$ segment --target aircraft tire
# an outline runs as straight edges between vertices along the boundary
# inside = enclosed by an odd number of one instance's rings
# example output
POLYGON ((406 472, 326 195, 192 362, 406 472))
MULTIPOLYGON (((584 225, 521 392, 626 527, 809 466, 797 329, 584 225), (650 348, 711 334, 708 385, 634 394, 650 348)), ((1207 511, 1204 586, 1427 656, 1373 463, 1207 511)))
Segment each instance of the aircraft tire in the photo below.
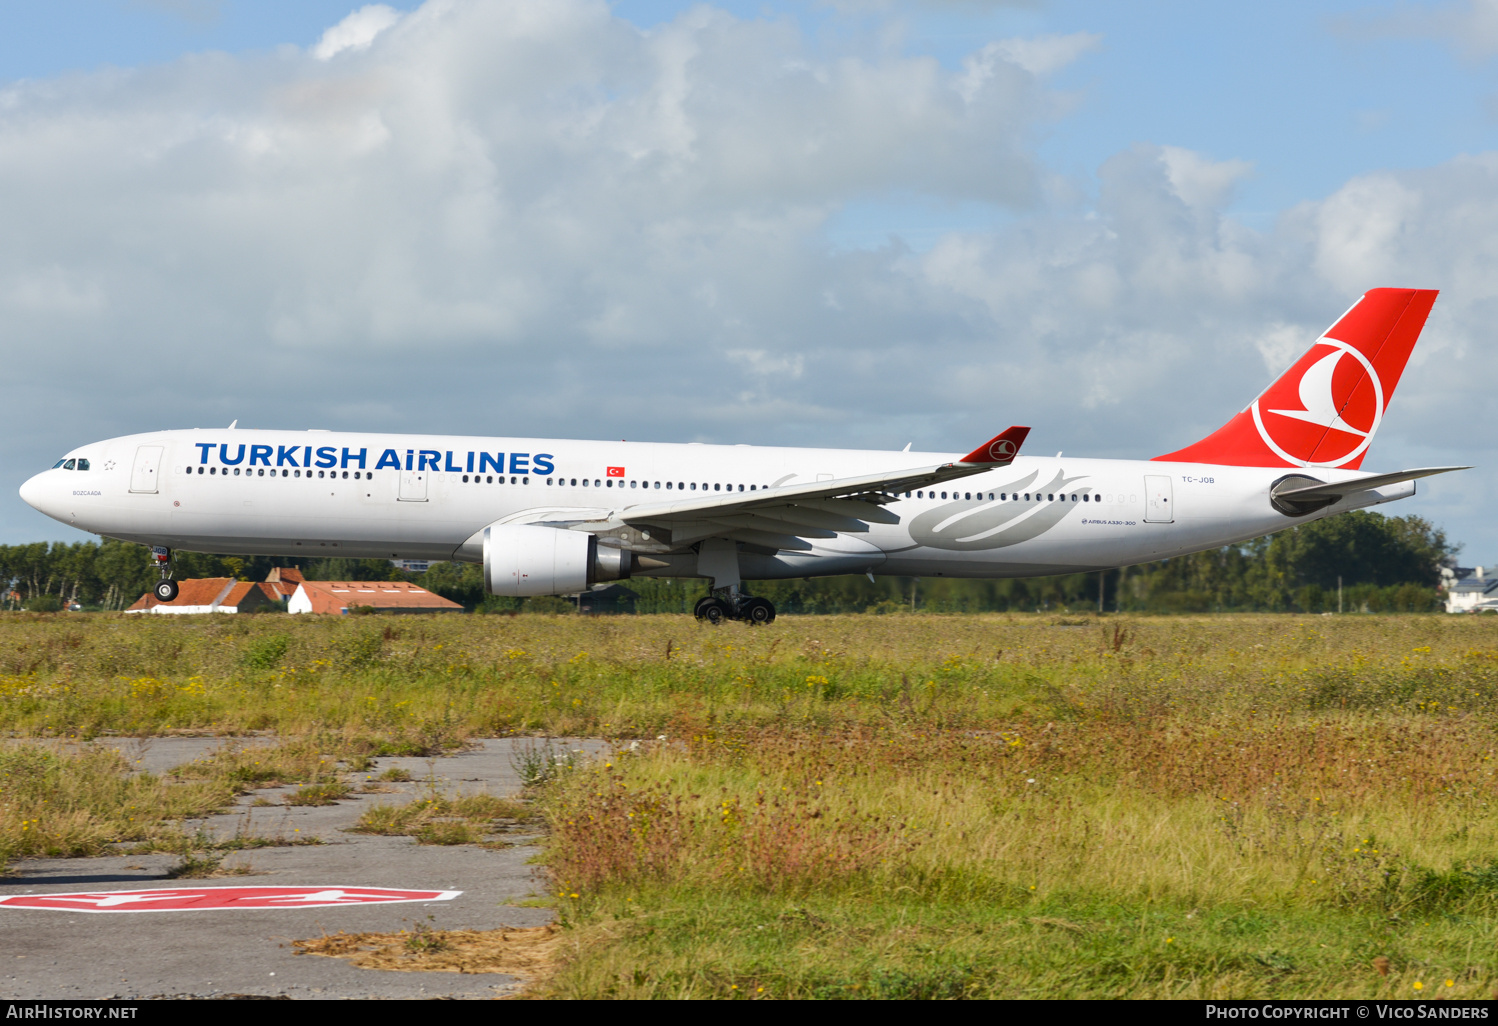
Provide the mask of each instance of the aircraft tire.
POLYGON ((752 625, 767 625, 776 619, 776 610, 773 604, 766 599, 756 597, 748 600, 741 609, 740 617, 752 625))
POLYGON ((721 600, 714 597, 706 597, 697 603, 694 609, 694 614, 698 620, 717 626, 726 620, 731 618, 731 612, 727 604, 721 600))
POLYGON ((167 603, 174 601, 179 593, 179 584, 172 580, 161 580, 152 588, 158 602, 167 603))

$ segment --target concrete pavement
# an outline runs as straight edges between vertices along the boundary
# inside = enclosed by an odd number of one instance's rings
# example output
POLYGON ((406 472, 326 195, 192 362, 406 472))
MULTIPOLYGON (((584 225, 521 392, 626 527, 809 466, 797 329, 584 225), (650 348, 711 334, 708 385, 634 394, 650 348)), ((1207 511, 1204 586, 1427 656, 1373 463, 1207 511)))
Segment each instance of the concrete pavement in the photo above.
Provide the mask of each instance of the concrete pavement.
MULTIPOLYGON (((514 847, 494 850, 473 846, 420 846, 409 838, 344 833, 371 804, 410 801, 434 786, 445 793, 472 792, 513 795, 521 788, 510 764, 513 740, 482 741, 471 751, 440 758, 381 758, 369 777, 396 765, 410 771, 414 782, 388 785, 398 793, 363 795, 326 807, 252 806, 256 797, 279 801, 276 788, 241 798, 230 813, 183 825, 190 831, 200 826, 219 836, 248 835, 322 838, 322 845, 260 848, 229 854, 225 865, 250 865, 253 875, 190 881, 169 881, 165 872, 181 859, 173 854, 34 860, 19 863, 17 875, 0 878, 0 895, 188 886, 306 885, 461 890, 459 898, 443 902, 288 909, 106 913, 0 908, 0 990, 7 998, 87 998, 220 997, 232 994, 329 998, 491 998, 516 992, 522 981, 503 975, 362 970, 337 959, 293 953, 290 941, 329 932, 392 932, 421 923, 436 929, 488 929, 545 925, 552 918, 548 909, 519 907, 516 903, 546 890, 544 879, 530 862, 537 854, 532 831, 516 833, 514 847)), ((125 754, 155 772, 201 756, 213 748, 201 739, 158 739, 125 754)), ((573 743, 571 748, 599 749, 599 743, 573 743)))

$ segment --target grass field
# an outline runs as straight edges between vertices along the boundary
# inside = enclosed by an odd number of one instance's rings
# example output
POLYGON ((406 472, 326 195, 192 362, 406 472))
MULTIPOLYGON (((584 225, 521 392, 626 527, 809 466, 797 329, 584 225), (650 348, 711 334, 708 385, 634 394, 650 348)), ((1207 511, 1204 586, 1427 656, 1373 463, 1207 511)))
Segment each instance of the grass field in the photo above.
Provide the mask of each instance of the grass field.
POLYGON ((164 825, 182 802, 209 804, 265 775, 317 784, 337 772, 320 760, 439 750, 473 736, 519 733, 604 736, 617 742, 614 758, 561 773, 534 796, 551 824, 548 859, 570 955, 541 993, 573 997, 1493 996, 1498 980, 1498 815, 1495 790, 1498 623, 1483 618, 1234 616, 1124 619, 1017 615, 785 617, 768 629, 702 627, 684 617, 213 618, 0 616, 0 730, 27 736, 274 732, 285 741, 275 754, 240 755, 181 783, 121 778, 120 768, 6 751, 0 793, 0 855, 88 848, 53 844, 69 812, 150 802, 164 825))

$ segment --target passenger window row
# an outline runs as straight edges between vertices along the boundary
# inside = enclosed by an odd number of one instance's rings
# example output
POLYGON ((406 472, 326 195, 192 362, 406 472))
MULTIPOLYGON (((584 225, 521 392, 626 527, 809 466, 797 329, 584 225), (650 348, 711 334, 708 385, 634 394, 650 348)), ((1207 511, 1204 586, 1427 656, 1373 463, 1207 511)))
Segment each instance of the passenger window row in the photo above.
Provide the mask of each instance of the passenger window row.
MULTIPOLYGON (((204 474, 229 476, 231 468, 205 467, 200 466, 196 468, 186 468, 189 474, 195 473, 200 476, 204 474)), ((272 469, 268 470, 271 477, 303 477, 302 470, 272 469)), ((263 477, 268 475, 266 469, 256 469, 247 468, 242 472, 245 477, 256 476, 263 477)), ((316 476, 320 479, 325 478, 338 479, 341 473, 337 470, 329 471, 318 470, 316 476)), ((354 480, 373 480, 373 472, 353 471, 352 476, 354 480)), ((233 476, 241 476, 241 469, 237 467, 232 469, 233 476)), ((341 472, 342 479, 350 479, 350 472, 346 470, 341 472)), ((313 471, 309 468, 304 476, 309 479, 313 479, 313 471)))
MULTIPOLYGON (((621 479, 554 478, 546 477, 545 481, 548 486, 567 487, 617 487, 621 489, 626 488, 626 481, 621 479)), ((698 483, 649 481, 635 479, 628 481, 627 487, 632 489, 680 491, 695 491, 699 489, 698 483)), ((768 489, 768 485, 755 485, 712 483, 701 483, 701 491, 728 492, 752 492, 762 489, 768 489)), ((464 483, 487 484, 497 483, 494 475, 465 475, 461 476, 464 483)), ((530 478, 511 476, 509 484, 528 483, 530 478)), ((499 475, 497 484, 505 484, 505 476, 499 475)))
MULTIPOLYGON (((683 491, 690 491, 741 492, 768 489, 767 485, 756 485, 670 482, 629 480, 629 488, 683 491)), ((203 467, 187 467, 187 474, 234 476, 267 476, 267 469, 203 467)), ((615 479, 602 479, 554 478, 546 477, 546 484, 562 487, 615 487, 615 479)), ((506 484, 505 475, 491 475, 473 475, 463 474, 462 483, 487 484, 506 484)), ((268 476, 302 478, 303 471, 271 468, 268 476)), ((508 484, 530 484, 530 475, 509 476, 508 484)), ((353 471, 353 480, 373 480, 373 472, 353 471)), ((338 478, 341 472, 320 470, 315 473, 318 478, 338 478)), ((55 468, 74 469, 75 460, 59 461, 55 468)), ((87 460, 77 460, 78 469, 87 470, 89 465, 87 460)), ((626 485, 625 480, 617 480, 617 487, 623 489, 626 485)), ((341 471, 342 479, 350 478, 350 471, 341 471)), ((309 468, 304 475, 309 479, 313 478, 313 471, 309 468)))
MULTIPOLYGON (((1030 501, 1032 497, 1031 493, 1002 493, 988 493, 986 501, 1020 501, 1030 501)), ((1072 493, 1071 495, 1059 494, 1059 501, 1084 502, 1103 502, 1102 496, 1092 496, 1088 493, 1072 493)), ((915 498, 948 499, 949 495, 946 490, 942 492, 918 490, 915 494, 915 498)), ((976 494, 977 501, 985 501, 983 493, 961 493, 954 491, 949 494, 951 499, 973 500, 976 494)), ((1034 501, 1058 501, 1058 495, 1054 493, 1034 493, 1034 501)), ((908 499, 912 497, 910 492, 905 492, 904 497, 908 499)))
MULTIPOLYGON (((752 492, 770 487, 740 484, 669 482, 630 480, 627 486, 633 489, 683 491, 752 492)), ((985 500, 984 493, 926 490, 917 490, 913 497, 919 499, 939 499, 990 501, 1032 501, 1032 493, 988 493, 985 500)), ((556 478, 546 477, 547 486, 570 487, 615 487, 615 479, 556 478)), ((465 475, 461 476, 464 483, 485 484, 506 484, 505 475, 481 475, 465 475)), ((1103 496, 1086 493, 1059 494, 1059 502, 1104 502, 1103 496)), ((90 470, 88 459, 58 460, 53 469, 90 470)), ((230 476, 231 468, 205 467, 187 468, 187 474, 230 476)), ((267 469, 243 469, 236 467, 231 469, 233 476, 267 476, 267 469)), ((302 470, 269 469, 270 477, 303 477, 302 470)), ((1033 501, 1058 501, 1058 493, 1033 493, 1033 501)), ((530 475, 509 476, 508 484, 530 484, 530 475)), ((373 480, 373 472, 353 471, 353 480, 373 480)), ((317 470, 317 478, 339 479, 340 472, 317 470)), ((617 480, 617 488, 626 488, 625 480, 617 480)), ((350 472, 341 471, 341 479, 349 479, 350 472)), ((312 480, 313 470, 307 469, 305 477, 312 480)), ((907 491, 903 498, 912 499, 912 493, 907 491)))

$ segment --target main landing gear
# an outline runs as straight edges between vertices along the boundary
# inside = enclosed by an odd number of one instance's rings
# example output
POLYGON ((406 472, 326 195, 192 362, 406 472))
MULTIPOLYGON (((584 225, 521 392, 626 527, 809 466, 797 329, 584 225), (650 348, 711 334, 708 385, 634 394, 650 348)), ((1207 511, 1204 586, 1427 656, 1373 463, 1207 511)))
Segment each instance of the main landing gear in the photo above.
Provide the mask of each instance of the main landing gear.
POLYGON ((709 538, 700 543, 697 552, 697 570, 699 576, 709 578, 712 582, 710 593, 696 604, 694 612, 697 619, 716 625, 726 620, 742 620, 752 624, 768 624, 775 619, 776 609, 767 599, 750 597, 741 593, 741 579, 737 543, 729 539, 709 538))
POLYGON ((152 559, 162 578, 153 587, 154 596, 160 603, 169 603, 175 600, 179 593, 179 585, 171 579, 172 569, 172 549, 162 546, 152 546, 152 559))
POLYGON ((741 596, 736 594, 736 589, 727 589, 727 594, 707 596, 698 601, 694 609, 696 619, 715 625, 728 620, 742 620, 752 625, 767 625, 776 619, 776 610, 773 604, 764 598, 741 596))

